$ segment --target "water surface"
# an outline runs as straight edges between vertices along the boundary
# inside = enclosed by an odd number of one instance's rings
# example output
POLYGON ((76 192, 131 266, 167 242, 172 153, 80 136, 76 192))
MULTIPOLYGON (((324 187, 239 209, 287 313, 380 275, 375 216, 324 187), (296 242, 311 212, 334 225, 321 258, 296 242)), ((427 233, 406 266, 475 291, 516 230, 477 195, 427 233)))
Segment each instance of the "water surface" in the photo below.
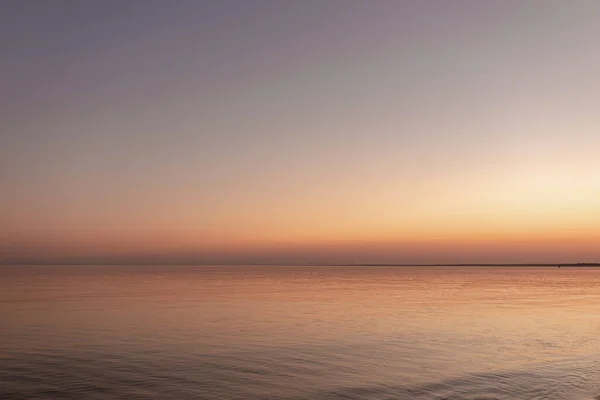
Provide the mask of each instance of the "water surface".
POLYGON ((66 267, 0 267, 0 399, 371 399, 591 399, 600 393, 600 268, 537 268, 327 267, 129 267, 72 266, 66 267))

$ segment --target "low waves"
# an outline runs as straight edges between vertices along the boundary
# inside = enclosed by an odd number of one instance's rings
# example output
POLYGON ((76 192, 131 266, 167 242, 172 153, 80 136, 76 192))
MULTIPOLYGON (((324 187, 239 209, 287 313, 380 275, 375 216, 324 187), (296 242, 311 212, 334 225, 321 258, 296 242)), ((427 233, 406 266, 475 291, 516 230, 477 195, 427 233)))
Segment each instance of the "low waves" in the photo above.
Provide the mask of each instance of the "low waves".
POLYGON ((285 349, 280 349, 276 360, 283 361, 277 364, 269 354, 241 354, 217 357, 193 355, 185 357, 139 355, 133 354, 108 355, 101 352, 69 357, 61 351, 2 357, 0 372, 0 393, 2 399, 177 399, 263 399, 302 400, 307 399, 348 400, 383 400, 400 399, 437 400, 441 399, 488 400, 542 400, 593 399, 600 389, 600 358, 581 358, 534 365, 518 370, 472 374, 415 385, 403 383, 403 378, 366 381, 363 376, 354 374, 362 369, 346 365, 337 374, 331 373, 332 363, 321 363, 313 357, 302 357, 301 351, 291 351, 290 357, 285 357, 285 349), (263 360, 248 364, 248 359, 263 360))
POLYGON ((154 399, 409 400, 592 400, 600 394, 600 318, 595 307, 600 303, 600 279, 594 271, 471 269, 462 271, 443 269, 270 269, 250 267, 234 269, 179 268, 128 268, 74 267, 3 271, 0 298, 0 400, 118 399, 154 399))

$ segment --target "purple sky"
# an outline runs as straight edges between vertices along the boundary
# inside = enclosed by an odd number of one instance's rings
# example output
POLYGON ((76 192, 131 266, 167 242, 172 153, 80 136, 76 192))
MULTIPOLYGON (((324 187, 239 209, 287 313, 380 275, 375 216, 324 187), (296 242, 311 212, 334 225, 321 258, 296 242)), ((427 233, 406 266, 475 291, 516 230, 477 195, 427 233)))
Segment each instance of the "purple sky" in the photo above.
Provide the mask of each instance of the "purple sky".
POLYGON ((0 261, 120 260, 162 254, 208 262, 249 259, 253 262, 321 262, 388 262, 494 262, 594 258, 600 233, 600 155, 599 1, 428 1, 340 1, 60 0, 36 1, 6 0, 0 14, 0 114, 2 125, 0 136, 0 261), (460 242, 460 254, 449 248, 460 242))

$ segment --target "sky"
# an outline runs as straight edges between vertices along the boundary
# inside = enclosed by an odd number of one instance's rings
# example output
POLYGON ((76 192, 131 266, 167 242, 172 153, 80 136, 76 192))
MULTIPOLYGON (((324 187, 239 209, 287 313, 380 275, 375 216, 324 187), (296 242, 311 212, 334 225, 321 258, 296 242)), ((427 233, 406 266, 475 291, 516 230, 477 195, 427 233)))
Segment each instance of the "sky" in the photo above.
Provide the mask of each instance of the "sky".
POLYGON ((447 0, 169 0, 4 0, 0 20, 0 263, 198 263, 202 264, 445 263, 600 262, 600 56, 600 2, 593 0, 447 0))

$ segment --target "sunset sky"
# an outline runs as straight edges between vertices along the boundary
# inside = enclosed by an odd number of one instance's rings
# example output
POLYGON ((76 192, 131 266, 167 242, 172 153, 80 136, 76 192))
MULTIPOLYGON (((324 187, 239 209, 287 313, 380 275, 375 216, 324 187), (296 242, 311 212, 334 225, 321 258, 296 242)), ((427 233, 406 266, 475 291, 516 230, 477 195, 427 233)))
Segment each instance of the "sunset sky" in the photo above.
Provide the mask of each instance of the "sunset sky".
POLYGON ((600 253, 600 3, 596 0, 410 0, 58 0, 38 1, 4 0, 0 14, 0 263, 72 262, 241 263, 416 263, 599 262, 600 253))

